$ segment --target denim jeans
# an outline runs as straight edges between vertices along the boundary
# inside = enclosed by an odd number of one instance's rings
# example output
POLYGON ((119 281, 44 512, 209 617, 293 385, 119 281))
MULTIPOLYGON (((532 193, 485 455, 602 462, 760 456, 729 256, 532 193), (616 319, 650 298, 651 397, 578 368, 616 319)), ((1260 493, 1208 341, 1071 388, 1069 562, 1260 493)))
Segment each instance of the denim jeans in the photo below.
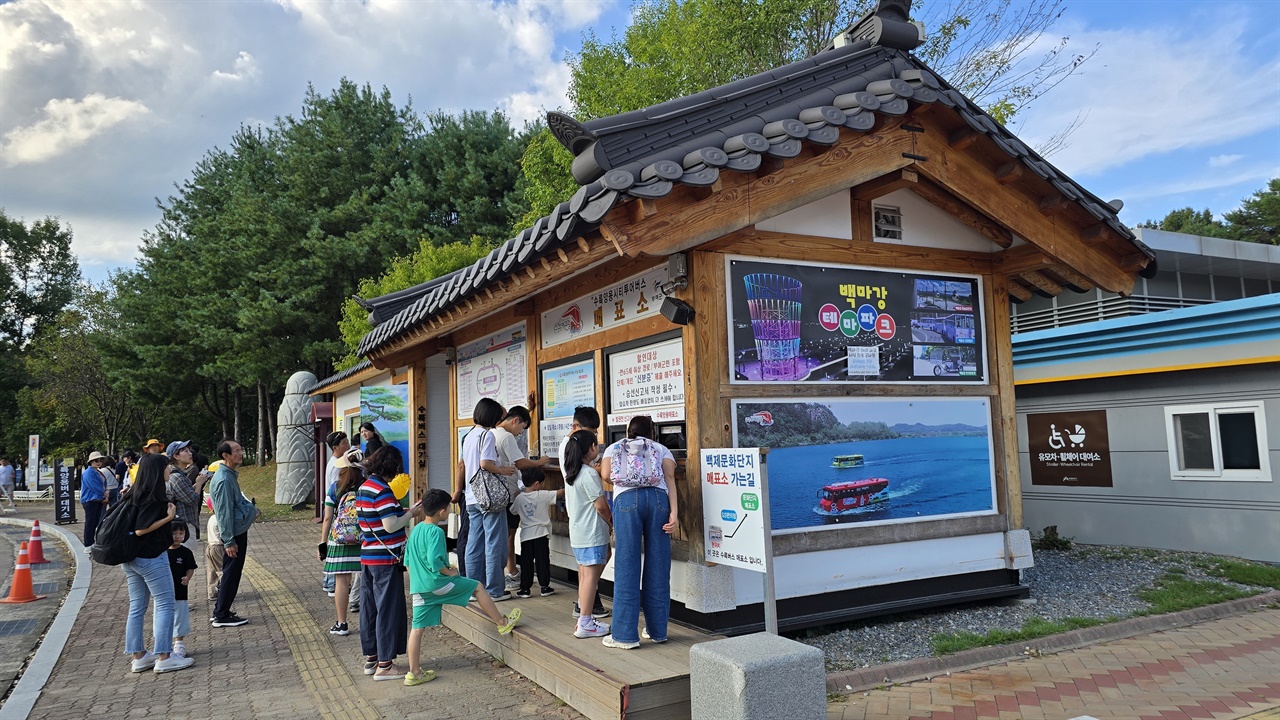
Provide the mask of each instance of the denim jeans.
POLYGON ((153 628, 153 653, 170 653, 172 649, 172 638, 174 607, 174 588, 167 553, 163 553, 155 558, 138 558, 123 565, 129 593, 129 611, 126 624, 125 653, 142 652, 146 650, 142 637, 145 611, 150 600, 154 597, 153 628))
POLYGON ((650 637, 660 640, 666 639, 670 608, 670 584, 671 552, 670 537, 662 528, 670 518, 670 502, 666 492, 655 488, 638 488, 615 495, 614 512, 616 547, 614 562, 613 624, 612 633, 615 640, 630 643, 639 641, 638 626, 639 613, 642 609, 650 637))
POLYGON ((468 506, 468 514, 470 522, 468 542, 465 555, 466 576, 480 582, 492 598, 499 598, 505 591, 505 580, 507 524, 506 511, 483 513, 478 506, 468 506))
POLYGON ((88 547, 94 544, 96 537, 96 531, 105 513, 105 507, 103 503, 99 501, 92 501, 88 503, 82 503, 85 521, 84 530, 84 545, 88 547))
POLYGON ((362 565, 363 598, 361 603, 360 632, 362 652, 367 657, 377 656, 380 662, 388 662, 407 652, 407 612, 403 572, 395 565, 362 565))

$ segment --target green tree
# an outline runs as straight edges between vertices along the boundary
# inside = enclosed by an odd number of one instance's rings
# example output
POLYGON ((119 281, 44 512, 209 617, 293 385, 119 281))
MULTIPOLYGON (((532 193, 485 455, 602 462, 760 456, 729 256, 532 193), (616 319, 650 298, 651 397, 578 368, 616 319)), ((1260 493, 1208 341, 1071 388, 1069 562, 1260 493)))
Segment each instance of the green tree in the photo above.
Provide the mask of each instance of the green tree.
MULTIPOLYGON (((393 263, 380 277, 367 279, 361 282, 357 294, 364 298, 378 297, 423 283, 474 263, 492 250, 494 245, 479 237, 473 237, 467 242, 455 242, 437 246, 424 240, 414 253, 393 263)), ((342 306, 342 317, 338 324, 341 338, 348 352, 336 363, 336 370, 347 369, 361 360, 355 353, 360 341, 372 328, 366 311, 353 299, 347 299, 342 306)))
MULTIPOLYGON (((579 53, 569 56, 571 112, 582 121, 634 110, 732 82, 815 54, 872 7, 872 0, 638 0, 633 6, 632 21, 621 36, 604 41, 587 32, 579 53)), ((922 4, 916 14, 929 30, 928 38, 915 54, 1001 122, 1010 123, 1024 108, 1076 71, 1093 53, 1068 53, 1068 37, 1059 38, 1044 52, 1039 49, 1064 9, 1062 0, 1034 0, 1016 4, 1009 0, 935 0, 922 4)), ((574 192, 567 153, 548 156, 537 142, 529 150, 545 156, 524 164, 526 197, 531 201, 527 219, 543 216, 574 192)), ((1045 154, 1064 146, 1074 121, 1046 142, 1045 154)))
POLYGON ((1275 245, 1280 244, 1280 178, 1274 178, 1269 181, 1267 186, 1242 201, 1241 207, 1225 214, 1225 219, 1234 238, 1240 240, 1275 245))
POLYGON ((1222 222, 1214 218, 1211 211, 1207 208, 1198 212, 1189 207, 1185 207, 1170 212, 1159 221, 1149 220, 1139 223, 1138 227, 1155 229, 1210 237, 1227 238, 1233 237, 1232 231, 1222 222))
POLYGON ((57 218, 47 217, 28 226, 22 220, 11 218, 0 209, 0 347, 5 350, 20 349, 30 337, 51 323, 74 298, 80 279, 78 264, 71 250, 72 231, 61 224, 57 218))

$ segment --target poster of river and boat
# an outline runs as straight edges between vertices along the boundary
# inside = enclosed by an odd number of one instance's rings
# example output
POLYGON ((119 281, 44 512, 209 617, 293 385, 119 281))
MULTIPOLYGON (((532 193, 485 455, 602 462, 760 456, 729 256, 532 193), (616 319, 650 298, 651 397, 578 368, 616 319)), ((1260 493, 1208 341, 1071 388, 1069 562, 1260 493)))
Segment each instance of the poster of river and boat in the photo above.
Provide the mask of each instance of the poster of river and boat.
POLYGON ((927 274, 841 265, 766 261, 744 258, 728 258, 730 350, 733 383, 980 383, 986 382, 980 278, 976 276, 927 274))
POLYGON ((810 398, 802 399, 734 400, 735 447, 771 447, 768 457, 769 497, 774 532, 792 532, 832 527, 844 524, 880 524, 996 513, 994 467, 988 398, 810 398))

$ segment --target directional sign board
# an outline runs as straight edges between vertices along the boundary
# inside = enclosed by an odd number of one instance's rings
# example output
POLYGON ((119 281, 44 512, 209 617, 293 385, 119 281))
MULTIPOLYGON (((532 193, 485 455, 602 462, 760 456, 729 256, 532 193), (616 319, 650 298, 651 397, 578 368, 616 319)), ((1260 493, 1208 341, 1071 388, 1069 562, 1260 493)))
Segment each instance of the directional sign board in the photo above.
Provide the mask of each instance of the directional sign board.
POLYGON ((701 449, 701 465, 706 560, 764 573, 766 562, 767 494, 765 490, 762 458, 759 448, 701 449))

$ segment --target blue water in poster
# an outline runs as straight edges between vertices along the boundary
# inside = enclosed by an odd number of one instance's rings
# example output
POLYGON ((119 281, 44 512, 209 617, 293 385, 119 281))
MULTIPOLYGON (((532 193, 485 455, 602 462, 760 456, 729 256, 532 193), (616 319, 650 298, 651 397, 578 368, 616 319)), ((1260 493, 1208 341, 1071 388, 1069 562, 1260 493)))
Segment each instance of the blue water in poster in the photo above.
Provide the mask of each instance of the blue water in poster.
POLYGON ((988 437, 982 436, 926 436, 849 442, 772 449, 768 457, 768 476, 772 526, 775 531, 827 525, 917 519, 933 516, 994 510, 988 437), (823 486, 868 478, 885 478, 890 482, 881 499, 854 512, 834 517, 816 514, 817 496, 823 486), (832 467, 833 456, 856 453, 864 456, 863 466, 841 469, 832 467))

